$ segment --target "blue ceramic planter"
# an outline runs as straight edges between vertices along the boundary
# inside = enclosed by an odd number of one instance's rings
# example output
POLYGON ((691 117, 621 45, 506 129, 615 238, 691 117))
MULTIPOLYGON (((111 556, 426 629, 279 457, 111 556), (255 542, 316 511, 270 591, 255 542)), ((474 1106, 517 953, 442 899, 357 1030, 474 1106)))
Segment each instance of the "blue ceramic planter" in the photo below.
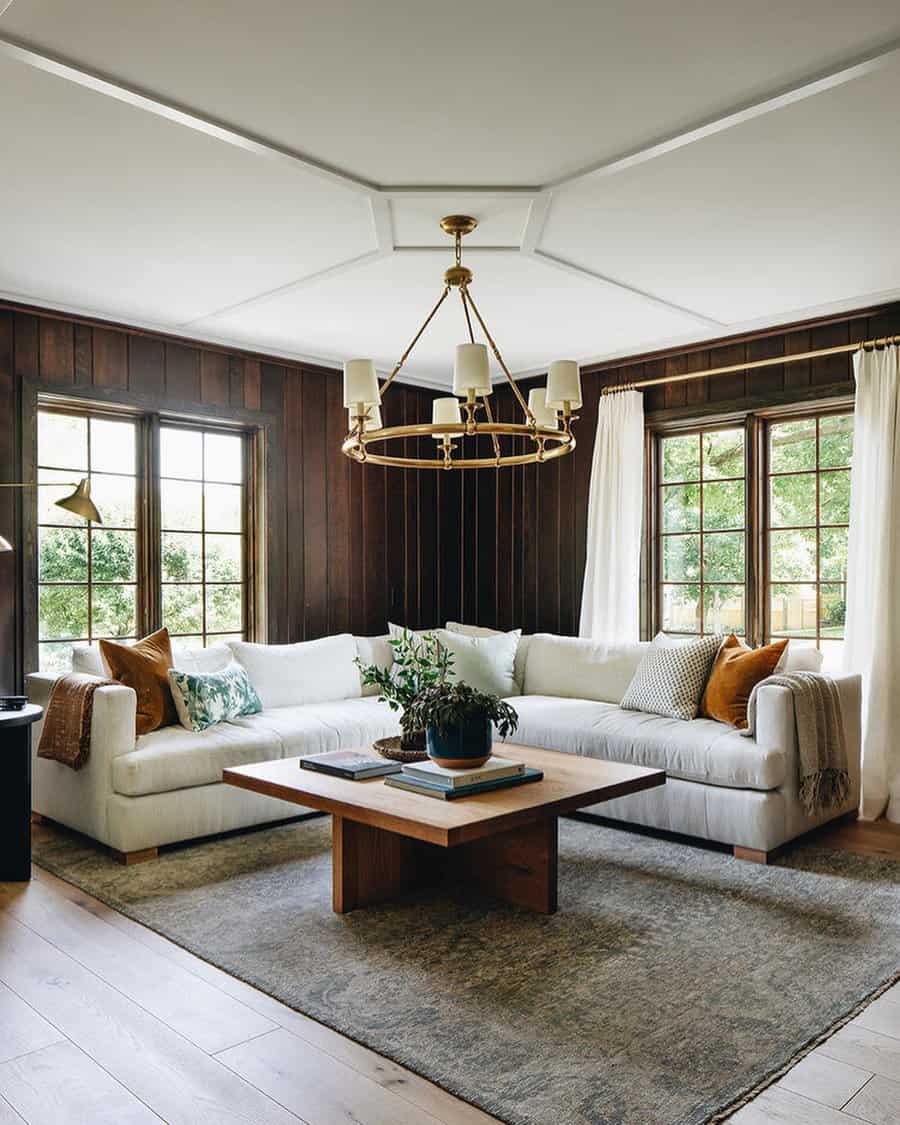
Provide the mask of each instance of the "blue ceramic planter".
POLYGON ((493 735, 491 721, 480 717, 447 729, 446 735, 441 735, 434 726, 428 726, 426 732, 426 743, 428 755, 438 764, 447 768, 466 768, 481 765, 491 756, 493 735))

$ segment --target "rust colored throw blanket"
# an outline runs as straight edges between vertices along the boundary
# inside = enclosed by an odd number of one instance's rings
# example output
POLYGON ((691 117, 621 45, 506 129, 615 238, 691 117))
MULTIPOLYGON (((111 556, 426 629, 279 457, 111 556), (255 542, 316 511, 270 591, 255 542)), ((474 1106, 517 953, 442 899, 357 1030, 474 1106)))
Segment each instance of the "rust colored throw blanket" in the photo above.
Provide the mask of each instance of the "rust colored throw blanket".
POLYGON ((97 688, 114 682, 90 676, 73 673, 61 676, 54 684, 48 704, 38 750, 38 757, 52 759, 78 771, 87 763, 89 756, 94 692, 97 688))

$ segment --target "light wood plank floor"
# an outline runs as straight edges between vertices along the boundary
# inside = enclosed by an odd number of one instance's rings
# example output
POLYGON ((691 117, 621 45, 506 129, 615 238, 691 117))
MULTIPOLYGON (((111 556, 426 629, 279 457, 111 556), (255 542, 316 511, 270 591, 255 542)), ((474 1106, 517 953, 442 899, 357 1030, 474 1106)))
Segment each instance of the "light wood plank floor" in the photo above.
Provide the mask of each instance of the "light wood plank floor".
MULTIPOLYGON (((239 1125, 489 1125, 496 1120, 424 1080, 235 979, 37 867, 32 883, 0 885, 0 1125, 135 1125, 161 1121, 178 1125, 239 1125)), ((897 1125, 900 1121, 900 988, 898 984, 731 1118, 732 1125, 897 1125)), ((858 852, 900 857, 900 826, 855 824, 826 831, 821 837, 831 845, 858 852)))

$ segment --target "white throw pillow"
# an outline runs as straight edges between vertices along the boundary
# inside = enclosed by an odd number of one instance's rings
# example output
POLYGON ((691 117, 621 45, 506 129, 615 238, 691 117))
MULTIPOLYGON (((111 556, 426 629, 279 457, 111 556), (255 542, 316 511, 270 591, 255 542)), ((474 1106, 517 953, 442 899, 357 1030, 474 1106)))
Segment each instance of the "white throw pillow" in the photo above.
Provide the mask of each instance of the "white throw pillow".
POLYGON ((342 634, 310 641, 286 645, 264 645, 245 642, 227 642, 236 660, 246 669, 253 686, 259 695, 264 709, 361 697, 360 677, 355 663, 357 644, 352 634, 342 634))
MULTIPOLYGON (((376 637, 356 637, 357 654, 361 662, 365 665, 375 665, 385 670, 389 670, 393 664, 393 650, 388 642, 390 638, 390 634, 376 637)), ((380 690, 376 684, 366 685, 361 684, 361 696, 377 696, 380 690)))
POLYGON ((823 653, 813 646, 803 646, 791 640, 775 669, 776 674, 802 671, 816 673, 820 672, 824 660, 823 653))
POLYGON ((476 690, 495 694, 503 698, 521 694, 515 678, 515 660, 521 631, 491 636, 468 636, 440 629, 436 631, 440 643, 455 657, 450 679, 467 683, 476 690))
POLYGON ((531 638, 522 694, 577 698, 618 704, 631 683, 643 656, 651 647, 649 641, 626 644, 609 644, 588 639, 537 633, 531 638))
MULTIPOLYGON (((515 661, 514 674, 518 692, 523 694, 527 659, 532 637, 521 635, 521 630, 513 630, 519 633, 519 638, 515 661)), ((445 627, 447 631, 462 635, 480 637, 506 635, 503 631, 448 621, 445 627)))
POLYGON ((678 719, 691 720, 696 717, 701 697, 723 638, 718 635, 701 637, 682 643, 673 643, 671 639, 660 634, 642 658, 633 678, 619 705, 624 709, 640 711, 678 719))

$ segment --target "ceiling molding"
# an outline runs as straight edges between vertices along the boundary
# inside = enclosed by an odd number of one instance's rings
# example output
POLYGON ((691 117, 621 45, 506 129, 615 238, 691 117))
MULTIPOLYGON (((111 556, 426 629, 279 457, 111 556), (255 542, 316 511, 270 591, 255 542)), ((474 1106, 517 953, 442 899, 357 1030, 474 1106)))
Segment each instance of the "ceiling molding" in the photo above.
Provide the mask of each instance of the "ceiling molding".
POLYGON ((552 193, 548 192, 541 192, 532 199, 521 237, 521 250, 527 254, 532 254, 538 247, 544 230, 551 203, 552 193))
POLYGON ((379 251, 386 253, 392 253, 395 249, 395 239, 393 215, 389 199, 379 194, 371 194, 369 200, 372 216, 373 230, 376 246, 379 251))
MULTIPOLYGON (((521 249, 520 244, 476 245, 464 244, 465 256, 475 255, 482 253, 518 253, 521 249)), ((395 245, 394 253, 419 252, 433 252, 451 253, 454 246, 449 242, 440 244, 404 245, 395 245)))
POLYGON ((719 328, 726 326, 724 322, 708 316, 695 310, 667 300, 647 291, 581 266, 559 256, 537 249, 530 255, 533 259, 552 267, 588 280, 591 280, 629 292, 671 312, 675 312, 687 316, 704 325, 719 328))
POLYGON ((566 189, 583 180, 614 175, 679 149, 885 68, 900 60, 900 41, 895 40, 867 54, 853 59, 798 83, 783 87, 764 98, 739 105, 726 112, 712 116, 687 129, 667 135, 657 140, 557 179, 546 185, 544 189, 566 189))

